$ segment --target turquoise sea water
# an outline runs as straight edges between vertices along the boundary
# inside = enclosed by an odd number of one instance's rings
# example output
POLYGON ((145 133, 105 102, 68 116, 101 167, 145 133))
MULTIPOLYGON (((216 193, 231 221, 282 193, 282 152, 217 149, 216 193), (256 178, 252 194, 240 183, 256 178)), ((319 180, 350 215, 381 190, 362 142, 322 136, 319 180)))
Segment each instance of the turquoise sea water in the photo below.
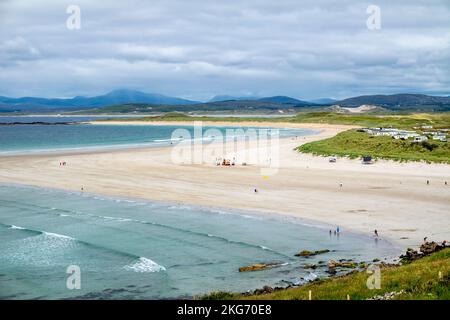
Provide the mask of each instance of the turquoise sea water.
MULTIPOLYGON (((339 237, 329 235, 328 230, 335 227, 318 226, 302 220, 212 208, 203 208, 130 199, 111 198, 95 195, 15 185, 0 185, 0 299, 149 299, 187 297, 216 290, 245 291, 266 285, 279 286, 304 282, 317 276, 326 276, 325 266, 312 270, 305 269, 303 265, 331 259, 353 259, 364 261, 395 255, 398 251, 388 243, 344 231, 339 237), (81 271, 81 290, 70 290, 66 288, 67 268, 71 265, 79 266, 81 271), (277 263, 277 268, 258 272, 239 273, 237 268, 256 263, 277 263), (307 259, 295 257, 295 253, 303 249, 314 250, 329 248, 332 252, 307 259)), ((0 126, 0 159, 4 154, 94 148, 118 148, 142 145, 151 146, 169 145, 172 132, 180 126, 38 125, 20 125, 16 126, 0 126)), ((282 137, 312 134, 308 130, 279 130, 282 137)), ((58 118, 43 119, 29 118, 25 121, 62 121, 58 118)), ((191 135, 194 128, 183 126, 188 131, 191 135)), ((218 128, 222 133, 232 128, 218 128)), ((63 121, 86 121, 82 118, 63 121)), ((10 118, 11 123, 18 120, 10 118)))
MULTIPOLYGON (((189 132, 191 137, 194 137, 193 126, 181 126, 177 125, 165 126, 107 125, 101 125, 77 124, 75 125, 26 125, 0 126, 0 155, 4 154, 61 150, 83 149, 90 148, 92 149, 143 146, 161 146, 170 145, 172 133, 177 129, 185 129, 189 132)), ((44 121, 54 122, 67 121, 86 121, 92 118, 80 117, 74 117, 70 118, 62 117, 1 117, 0 122, 21 122, 44 121)), ((298 136, 310 134, 314 131, 301 129, 279 129, 279 137, 298 136)), ((230 130, 237 129, 240 127, 214 127, 222 132, 224 136, 227 129, 230 130)), ((212 126, 203 126, 203 133, 205 133, 212 126)))
POLYGON ((0 185, 0 299, 53 299, 72 298, 95 299, 149 299, 183 297, 209 292, 213 290, 245 291, 266 285, 285 286, 290 283, 300 283, 318 276, 326 276, 325 267, 312 270, 303 269, 304 264, 335 259, 355 259, 360 262, 396 254, 397 250, 385 241, 350 233, 344 230, 339 237, 328 235, 329 227, 313 225, 301 220, 236 211, 175 205, 129 199, 110 198, 94 195, 12 185, 0 185), (69 265, 78 265, 81 271, 81 290, 69 290, 66 286, 67 277, 66 270, 69 265), (248 264, 276 262, 280 266, 266 271, 238 273, 238 268, 248 264), (298 258, 293 255, 303 249, 313 250, 329 248, 333 252, 309 258, 298 258))

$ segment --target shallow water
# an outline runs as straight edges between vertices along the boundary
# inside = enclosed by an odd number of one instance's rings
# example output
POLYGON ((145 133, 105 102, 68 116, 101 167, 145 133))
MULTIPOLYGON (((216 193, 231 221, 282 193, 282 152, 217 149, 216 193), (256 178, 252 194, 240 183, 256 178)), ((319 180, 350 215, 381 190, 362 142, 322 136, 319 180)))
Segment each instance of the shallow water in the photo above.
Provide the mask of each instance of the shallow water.
MULTIPOLYGON (((127 199, 112 198, 95 195, 13 185, 0 185, 0 299, 60 299, 64 298, 117 299, 169 298, 196 295, 214 290, 245 291, 268 285, 282 286, 305 281, 301 278, 315 277, 302 265, 332 259, 355 259, 359 261, 370 261, 374 258, 395 256, 398 250, 386 242, 343 231, 339 237, 328 235, 329 227, 309 224, 297 219, 227 210, 195 207, 127 199), (78 265, 81 270, 81 290, 68 290, 66 286, 68 265, 78 265), (242 266, 269 262, 280 263, 279 267, 264 271, 239 273, 238 268, 242 266), (293 255, 303 249, 313 250, 329 249, 333 252, 309 258, 298 258, 293 255)), ((324 267, 313 271, 318 276, 326 276, 324 267)))
MULTIPOLYGON (((141 146, 168 146, 173 142, 172 135, 176 129, 185 129, 189 134, 180 138, 185 139, 198 138, 207 141, 211 138, 208 134, 208 129, 217 129, 225 138, 227 130, 243 129, 246 131, 253 128, 229 127, 218 127, 204 126, 200 137, 195 136, 193 126, 182 126, 178 125, 162 126, 110 125, 73 124, 75 125, 24 125, 0 126, 0 154, 9 154, 35 152, 44 152, 56 150, 95 149, 130 147, 141 146)), ((279 129, 279 137, 301 136, 313 134, 312 130, 285 128, 287 129, 279 129)), ((20 117, 20 122, 43 121, 86 121, 90 118, 77 118, 53 117, 48 119, 20 117)), ((17 118, 10 117, 9 122, 19 122, 17 118)), ((276 133, 269 130, 269 134, 276 133)))

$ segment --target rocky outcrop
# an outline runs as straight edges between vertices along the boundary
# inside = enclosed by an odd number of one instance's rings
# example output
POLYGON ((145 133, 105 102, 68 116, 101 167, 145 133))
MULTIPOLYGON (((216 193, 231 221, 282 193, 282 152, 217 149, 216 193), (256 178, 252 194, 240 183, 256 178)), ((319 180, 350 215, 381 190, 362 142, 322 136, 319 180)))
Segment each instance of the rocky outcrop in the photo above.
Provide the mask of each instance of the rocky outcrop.
POLYGON ((262 294, 266 294, 271 293, 275 291, 274 288, 273 288, 269 286, 264 286, 263 288, 254 290, 253 294, 258 295, 262 294))
POLYGON ((446 243, 444 243, 440 245, 437 243, 433 241, 434 242, 426 242, 422 244, 419 250, 422 254, 427 255, 437 252, 445 248, 446 247, 446 243))
POLYGON ((355 262, 351 261, 345 261, 339 262, 332 260, 331 259, 328 263, 328 267, 329 269, 344 268, 355 268, 359 265, 355 262))
POLYGON ((434 242, 426 242, 421 245, 419 249, 419 252, 410 248, 408 248, 405 254, 400 256, 401 262, 404 263, 409 263, 416 260, 439 251, 449 246, 447 244, 445 241, 441 244, 439 244, 433 241, 434 242))
POLYGON ((314 256, 320 254, 322 254, 330 252, 330 250, 326 249, 322 250, 320 250, 314 251, 304 250, 294 255, 296 256, 305 257, 314 256))
POLYGON ((239 268, 239 272, 260 271, 278 266, 280 265, 276 263, 269 263, 267 264, 263 263, 259 263, 253 265, 241 267, 239 268))

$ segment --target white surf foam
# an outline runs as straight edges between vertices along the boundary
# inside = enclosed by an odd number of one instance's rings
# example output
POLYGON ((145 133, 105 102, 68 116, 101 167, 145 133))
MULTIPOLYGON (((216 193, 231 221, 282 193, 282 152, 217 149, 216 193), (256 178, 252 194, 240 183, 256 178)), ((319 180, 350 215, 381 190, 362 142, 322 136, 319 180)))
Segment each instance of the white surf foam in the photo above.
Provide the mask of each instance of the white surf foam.
POLYGON ((55 233, 45 232, 42 233, 46 235, 47 235, 47 236, 59 238, 72 240, 76 240, 73 238, 68 236, 55 233))
POLYGON ((25 230, 25 228, 13 225, 11 225, 11 227, 8 228, 10 229, 25 230))
POLYGON ((158 264, 150 259, 144 257, 140 257, 135 263, 123 267, 127 270, 142 273, 150 273, 155 272, 166 271, 165 267, 158 264))
POLYGON ((317 275, 313 273, 309 273, 308 275, 304 277, 304 280, 308 282, 310 282, 315 280, 319 277, 317 275))

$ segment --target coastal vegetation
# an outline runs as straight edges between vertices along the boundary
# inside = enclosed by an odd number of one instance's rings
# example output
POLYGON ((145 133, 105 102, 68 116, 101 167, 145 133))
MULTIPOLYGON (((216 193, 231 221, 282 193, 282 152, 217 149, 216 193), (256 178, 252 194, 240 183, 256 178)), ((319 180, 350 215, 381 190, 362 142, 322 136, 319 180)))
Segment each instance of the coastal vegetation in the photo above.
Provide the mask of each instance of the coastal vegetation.
MULTIPOLYGON (((450 112, 440 113, 423 113, 401 114, 344 114, 333 112, 320 111, 322 112, 302 112, 293 116, 285 117, 235 117, 231 116, 227 117, 215 116, 192 116, 178 112, 173 112, 158 116, 153 116, 129 118, 123 119, 125 121, 200 121, 217 122, 221 121, 234 122, 240 122, 247 121, 258 122, 303 123, 312 123, 335 124, 349 125, 365 127, 395 127, 401 129, 410 129, 416 126, 432 125, 435 127, 450 127, 450 112)), ((116 122, 118 119, 109 119, 116 122)))
POLYGON ((369 155, 375 158, 388 159, 398 161, 421 161, 443 163, 450 163, 450 143, 432 140, 420 142, 420 143, 415 142, 410 139, 406 140, 397 140, 387 136, 372 136, 365 132, 361 132, 357 130, 350 130, 342 132, 331 138, 304 144, 297 148, 298 152, 311 153, 315 155, 332 156, 343 156, 351 158, 358 158, 365 155, 369 155))
POLYGON ((351 125, 365 127, 393 127, 401 129, 411 129, 418 126, 428 126, 430 125, 436 128, 450 127, 450 112, 440 113, 422 113, 400 114, 343 114, 331 112, 311 112, 307 113, 299 113, 290 121, 300 123, 313 123, 336 124, 351 125))
POLYGON ((295 300, 308 300, 310 291, 312 300, 344 300, 349 299, 354 300, 377 299, 426 300, 450 300, 450 248, 448 248, 403 265, 392 265, 380 263, 381 271, 381 284, 380 289, 369 289, 367 285, 368 273, 355 271, 345 276, 317 280, 302 286, 274 291, 270 293, 255 295, 246 295, 223 292, 216 292, 200 297, 202 299, 240 299, 295 300))

